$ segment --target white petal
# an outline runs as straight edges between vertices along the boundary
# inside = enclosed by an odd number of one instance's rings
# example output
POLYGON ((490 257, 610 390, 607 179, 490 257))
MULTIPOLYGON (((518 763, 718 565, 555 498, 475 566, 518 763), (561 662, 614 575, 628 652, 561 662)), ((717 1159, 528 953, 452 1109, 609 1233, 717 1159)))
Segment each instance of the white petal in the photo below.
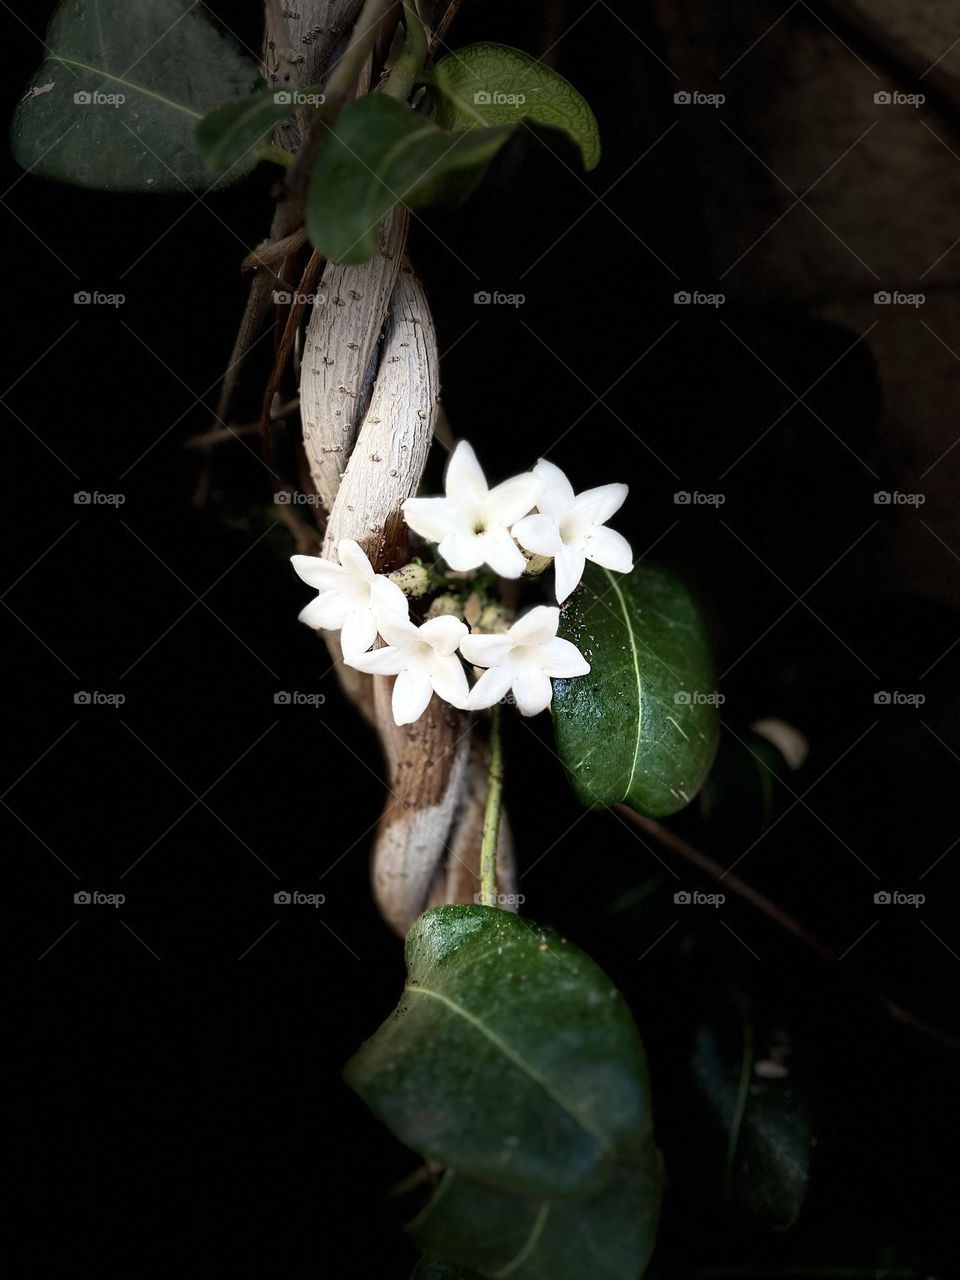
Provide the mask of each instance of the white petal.
POLYGON ((511 687, 513 668, 508 666, 498 666, 490 669, 483 674, 470 692, 468 703, 469 709, 476 710, 487 708, 501 701, 511 687))
POLYGON ((408 650, 415 644, 418 637, 418 629, 407 617, 388 611, 376 613, 378 629, 381 635, 388 644, 399 649, 408 650))
POLYGON ((345 619, 341 633, 341 647, 345 658, 356 656, 363 653, 371 647, 377 638, 378 630, 375 615, 369 608, 353 610, 345 619))
POLYGON ((518 709, 525 716, 535 715, 546 709, 552 701, 552 686, 549 678, 535 667, 532 663, 524 663, 517 672, 513 681, 513 691, 518 709))
POLYGON ((545 482, 545 487, 537 503, 538 509, 543 513, 559 519, 571 509, 575 500, 575 494, 572 486, 562 470, 546 459, 540 459, 534 469, 534 473, 540 476, 545 482))
POLYGON ((621 573, 629 573, 633 567, 633 558, 631 546, 624 537, 615 531, 605 527, 597 527, 591 531, 586 540, 585 554, 588 559, 608 569, 621 573))
POLYGON ((454 571, 461 572, 479 568, 484 562, 484 551, 480 536, 458 532, 454 532, 444 537, 438 548, 439 554, 454 571))
POLYGON ((537 662, 541 670, 548 676, 554 678, 570 678, 589 674, 590 666, 577 647, 571 642, 560 637, 555 637, 540 648, 537 657, 537 662))
POLYGON ((401 650, 390 646, 386 646, 344 659, 346 664, 360 671, 371 674, 384 675, 394 675, 403 670, 406 662, 406 654, 401 650))
POLYGON ((371 584, 370 603, 375 612, 385 612, 398 615, 403 618, 407 618, 409 614, 409 606, 407 598, 399 586, 384 575, 376 575, 371 584))
POLYGON ((357 542, 352 539, 340 539, 337 548, 341 565, 352 575, 362 579, 371 580, 374 576, 374 570, 366 554, 357 542))
POLYGON ((338 592, 325 592, 315 598, 298 615, 298 619, 314 629, 328 629, 337 630, 341 628, 349 611, 349 605, 345 604, 338 592))
POLYGON ((324 558, 304 555, 294 555, 290 557, 292 566, 300 578, 316 590, 321 591, 336 589, 344 580, 344 570, 338 565, 324 558))
POLYGON ((565 545, 558 550, 554 558, 555 580, 555 592, 558 603, 562 603, 578 585, 583 575, 585 564, 584 554, 579 544, 573 546, 565 545))
POLYGON ((561 543, 560 531, 557 519, 550 515, 540 514, 532 514, 522 519, 512 527, 511 534, 525 549, 538 555, 552 557, 561 543))
POLYGON ((455 522, 455 513, 449 501, 443 497, 426 497, 405 499, 402 508, 402 512, 407 525, 416 533, 428 541, 435 542, 441 541, 455 522))
POLYGON ((517 620, 510 629, 509 633, 514 645, 534 646, 545 644, 556 635, 559 619, 559 609, 552 606, 536 606, 517 620))
POLYGON ((544 480, 531 471, 506 480, 491 490, 484 505, 484 510, 488 518, 488 522, 510 527, 533 509, 543 491, 544 480))
POLYGON ((458 708, 466 709, 469 696, 469 687, 465 669, 456 654, 446 656, 438 655, 431 664, 429 676, 432 687, 439 697, 458 708))
POLYGON ((574 503, 573 515, 584 519, 591 524, 604 524, 623 504, 628 494, 628 486, 624 484, 609 484, 584 491, 577 496, 574 503))
POLYGON ((460 647, 460 651, 468 662, 475 666, 490 667, 502 662, 510 652, 514 643, 510 635, 501 634, 493 635, 482 635, 472 634, 463 638, 460 647))
POLYGON ((501 577, 513 579, 520 577, 526 568, 526 560, 506 529, 501 527, 479 536, 477 540, 482 547, 484 561, 501 577))
POLYGON ((468 635, 468 627, 459 619, 448 614, 428 620, 417 631, 419 639, 425 641, 442 656, 454 655, 462 640, 468 635))
POLYGON ((433 693, 431 683, 423 671, 413 672, 405 669, 397 676, 394 686, 392 698, 392 709, 396 724, 401 725, 414 722, 420 718, 429 703, 433 693))
POLYGON ((488 488, 484 473, 477 460, 472 446, 467 441, 460 441, 454 450, 447 467, 445 479, 445 489, 448 499, 457 506, 474 506, 486 496, 488 488))

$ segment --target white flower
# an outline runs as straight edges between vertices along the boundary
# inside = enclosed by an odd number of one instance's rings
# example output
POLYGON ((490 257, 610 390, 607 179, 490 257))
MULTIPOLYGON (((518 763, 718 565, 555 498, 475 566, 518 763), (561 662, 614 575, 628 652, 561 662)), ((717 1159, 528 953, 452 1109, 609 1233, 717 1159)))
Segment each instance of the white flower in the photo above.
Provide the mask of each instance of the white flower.
POLYGON ((410 498, 403 503, 403 514, 409 527, 429 541, 439 543, 439 554, 454 571, 474 570, 486 562, 499 576, 518 579, 524 571, 526 561, 510 535, 509 528, 534 508, 544 484, 542 479, 530 472, 517 476, 489 489, 483 472, 469 443, 461 441, 455 449, 448 464, 445 480, 445 497, 410 498))
POLYGON ((338 545, 339 565, 328 559, 303 555, 292 555, 291 562, 298 575, 307 583, 319 591, 319 595, 300 612, 299 619, 315 629, 341 630, 341 645, 345 657, 363 653, 375 642, 378 632, 378 621, 385 613, 395 613, 406 619, 408 615, 408 602, 401 589, 385 576, 376 574, 359 544, 352 539, 341 539, 338 545))
POLYGON ((559 619, 559 608, 538 605, 518 619, 505 634, 468 636, 461 642, 460 651, 469 663, 487 668, 470 693, 469 706, 473 710, 488 707, 499 701, 512 689, 518 707, 522 715, 530 716, 547 709, 552 699, 551 677, 573 677, 588 674, 591 668, 574 644, 556 636, 559 619))
POLYGON ((466 708, 469 690, 465 669, 455 651, 468 632, 463 622, 449 615, 434 618, 417 627, 409 619, 384 613, 380 618, 380 633, 387 642, 386 646, 347 659, 347 664, 361 671, 381 675, 397 675, 392 697, 392 708, 395 722, 399 725, 415 722, 425 711, 433 693, 460 709, 466 708))
POLYGON ((542 458, 533 471, 543 479, 545 487, 537 502, 538 513, 526 516, 512 527, 511 533, 529 552, 555 559, 555 596, 561 604, 580 582, 587 559, 615 572, 628 573, 633 568, 631 547, 624 537, 604 526, 626 499, 629 486, 622 484, 609 484, 584 491, 577 495, 562 470, 542 458))

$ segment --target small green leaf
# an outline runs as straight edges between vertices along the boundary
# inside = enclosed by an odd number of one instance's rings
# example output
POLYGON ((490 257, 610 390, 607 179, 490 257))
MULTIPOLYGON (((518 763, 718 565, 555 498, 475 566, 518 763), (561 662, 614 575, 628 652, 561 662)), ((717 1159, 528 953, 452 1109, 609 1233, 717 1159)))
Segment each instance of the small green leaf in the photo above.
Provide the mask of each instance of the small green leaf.
POLYGON ((468 46, 440 59, 429 81, 443 94, 436 108, 436 122, 446 129, 461 130, 484 126, 517 125, 523 118, 565 131, 579 145, 586 170, 594 169, 600 158, 600 142, 597 122, 586 100, 566 79, 535 58, 516 48, 487 42, 468 46))
POLYGON ((591 664, 589 676, 555 682, 553 705, 557 748, 577 796, 590 807, 624 802, 647 816, 664 817, 688 805, 704 782, 716 751, 719 720, 710 649, 702 616, 688 588, 669 572, 640 563, 626 576, 590 564, 581 585, 561 615, 560 634, 576 643, 591 664))
POLYGON ((432 1201, 409 1228, 417 1245, 428 1252, 475 1269, 482 1276, 534 1280, 640 1280, 653 1251, 660 1206, 660 1175, 653 1141, 621 1160, 608 1187, 594 1197, 570 1200, 535 1200, 517 1197, 447 1171, 432 1201))
POLYGON ((255 146, 269 136, 277 125, 302 108, 314 108, 323 102, 322 86, 316 86, 300 90, 269 90, 238 102, 228 103, 215 108, 196 125, 196 143, 198 152, 206 168, 214 173, 224 172, 246 156, 255 146))
POLYGON ((351 104, 338 118, 317 161, 309 184, 306 223, 312 244, 334 262, 357 263, 367 260, 376 250, 378 225, 383 216, 398 202, 416 208, 461 196, 478 182, 495 154, 511 134, 512 128, 478 129, 456 135, 443 131, 422 116, 384 94, 371 94, 351 104))
POLYGON ((794 1224, 803 1206, 809 1186, 813 1137, 813 1116, 795 1035, 782 1019, 755 1007, 742 993, 733 993, 710 1020, 698 1028, 690 1061, 691 1098, 686 1111, 690 1120, 689 1151, 697 1156, 688 1171, 702 1190, 705 1201, 740 1218, 781 1232, 794 1224))
MULTIPOLYGON (((65 0, 55 12, 46 36, 47 55, 17 109, 12 128, 13 151, 19 163, 35 174, 80 186, 119 192, 207 190, 212 183, 197 154, 194 135, 198 120, 215 105, 247 95, 257 78, 257 66, 234 41, 211 23, 203 6, 184 0, 65 0)), ((237 165, 228 176, 231 182, 243 176, 247 167, 237 165)))
POLYGON ((642 1045, 627 1007, 603 972, 575 946, 504 911, 456 904, 432 909, 416 921, 406 939, 408 983, 398 1008, 346 1067, 346 1080, 400 1140, 427 1158, 508 1190, 530 1196, 586 1195, 600 1190, 610 1178, 620 1154, 647 1141, 651 1128, 648 1077, 642 1045))

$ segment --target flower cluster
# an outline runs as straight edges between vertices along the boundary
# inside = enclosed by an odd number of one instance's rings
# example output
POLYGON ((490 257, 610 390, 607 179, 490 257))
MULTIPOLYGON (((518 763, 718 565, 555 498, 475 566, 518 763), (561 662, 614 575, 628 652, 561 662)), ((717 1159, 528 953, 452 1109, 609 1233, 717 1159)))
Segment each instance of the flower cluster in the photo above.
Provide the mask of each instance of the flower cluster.
MULTIPOLYGON (((457 616, 440 613, 419 625, 411 619, 407 597, 391 578, 376 573, 358 542, 344 538, 338 545, 339 562, 301 554, 290 557, 295 571, 319 593, 298 615, 309 626, 339 631, 345 663, 363 672, 396 677, 392 697, 393 716, 398 726, 419 720, 434 694, 459 709, 477 710, 490 707, 510 694, 525 717, 544 711, 552 701, 552 679, 585 676, 591 668, 575 645, 557 635, 560 608, 539 604, 520 616, 507 630, 492 634, 472 630, 457 616), (481 672, 471 689, 462 659, 481 672), (384 644, 372 649, 379 635, 384 644)), ((447 470, 444 497, 407 499, 402 510, 410 528, 427 540, 438 543, 439 556, 458 574, 488 565, 499 577, 518 578, 527 567, 527 554, 554 560, 556 601, 565 601, 581 579, 587 559, 621 573, 632 569, 632 552, 624 538, 604 525, 626 500, 627 486, 613 483, 576 494, 561 469, 542 459, 533 470, 490 489, 470 445, 463 441, 454 451, 447 470)))
POLYGON ((459 443, 451 456, 445 479, 445 497, 408 498, 402 508, 407 525, 427 541, 438 543, 439 554, 454 571, 469 571, 487 565, 503 578, 518 578, 527 564, 521 547, 531 554, 554 559, 556 600, 561 604, 581 581, 586 559, 622 574, 632 570, 632 551, 624 537, 604 526, 625 502, 629 486, 613 483, 576 494, 562 470, 546 460, 540 460, 534 470, 508 480, 490 490, 471 446, 466 441, 459 443))

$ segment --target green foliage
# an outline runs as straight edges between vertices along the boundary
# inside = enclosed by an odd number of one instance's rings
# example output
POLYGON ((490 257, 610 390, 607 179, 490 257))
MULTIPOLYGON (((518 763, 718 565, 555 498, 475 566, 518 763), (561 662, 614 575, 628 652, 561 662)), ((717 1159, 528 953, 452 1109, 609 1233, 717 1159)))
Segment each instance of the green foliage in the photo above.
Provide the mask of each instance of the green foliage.
POLYGON ((707 1203, 738 1218, 782 1232, 794 1224, 803 1206, 809 1185, 813 1136, 813 1114, 795 1035, 782 1019, 763 1010, 743 995, 735 992, 697 1031, 688 1069, 691 1087, 689 1151, 685 1166, 686 1178, 696 1180, 707 1203))
POLYGON ((415 1240, 426 1251, 474 1268, 483 1277, 511 1276, 518 1280, 581 1280, 588 1275, 596 1280, 639 1280, 653 1251, 660 1203, 660 1174, 651 1140, 621 1160, 608 1186, 596 1196, 571 1200, 538 1200, 519 1198, 448 1171, 433 1200, 409 1228, 415 1240))
POLYGON ((600 969, 573 945, 508 913, 490 907, 442 906, 420 917, 406 939, 408 983, 397 1009, 347 1066, 346 1080, 402 1141, 426 1157, 510 1192, 533 1197, 581 1196, 600 1191, 610 1180, 621 1155, 648 1142, 651 1129, 648 1078, 643 1048, 626 1005, 600 969))
MULTIPOLYGON (((248 94, 257 77, 257 67, 232 38, 215 28, 202 7, 184 0, 68 0, 56 10, 46 36, 47 55, 18 106, 13 124, 13 151, 20 164, 38 175, 76 185, 113 191, 152 192, 208 189, 211 181, 197 154, 194 133, 201 116, 217 104, 248 94)), ((246 169, 239 165, 228 174, 231 182, 243 176, 246 169)))
POLYGON ((300 90, 268 90, 248 98, 216 107, 196 125, 196 144, 198 152, 206 168, 213 173, 223 173, 244 159, 251 160, 256 157, 247 155, 268 138, 277 125, 300 109, 311 111, 323 101, 321 86, 315 86, 300 90))
POLYGON ((350 105, 337 120, 315 166, 308 192, 307 225, 312 244, 334 261, 353 263, 365 261, 376 251, 378 226, 383 216, 398 202, 415 209, 465 199, 482 179, 493 158, 527 119, 567 132, 580 148, 588 169, 599 160, 599 139, 595 120, 583 98, 564 79, 524 53, 506 47, 482 43, 443 60, 426 78, 438 91, 435 123, 385 94, 372 94, 350 105), (473 101, 480 80, 489 85, 490 104, 475 105, 473 101))
POLYGON ((512 131, 505 128, 472 130, 466 133, 450 134, 386 95, 373 94, 350 105, 337 120, 313 170, 308 192, 307 229, 314 246, 333 260, 352 264, 367 260, 376 250, 379 221, 397 202, 415 208, 457 199, 472 190, 512 131))
POLYGON ((719 723, 709 643, 700 610, 686 586, 670 573, 641 563, 627 576, 589 565, 582 583, 562 614, 560 633, 577 644, 592 665, 589 677, 555 681, 553 708, 557 748, 576 794, 586 805, 599 806, 624 801, 639 812, 660 818, 687 806, 704 782, 716 751, 719 723))
POLYGON ((579 145, 585 169, 592 170, 600 161, 599 129, 592 111, 582 95, 563 77, 529 54, 509 46, 483 42, 462 48, 440 60, 430 76, 430 82, 441 94, 434 113, 438 124, 449 130, 471 129, 480 126, 511 126, 527 120, 565 131, 579 145))

